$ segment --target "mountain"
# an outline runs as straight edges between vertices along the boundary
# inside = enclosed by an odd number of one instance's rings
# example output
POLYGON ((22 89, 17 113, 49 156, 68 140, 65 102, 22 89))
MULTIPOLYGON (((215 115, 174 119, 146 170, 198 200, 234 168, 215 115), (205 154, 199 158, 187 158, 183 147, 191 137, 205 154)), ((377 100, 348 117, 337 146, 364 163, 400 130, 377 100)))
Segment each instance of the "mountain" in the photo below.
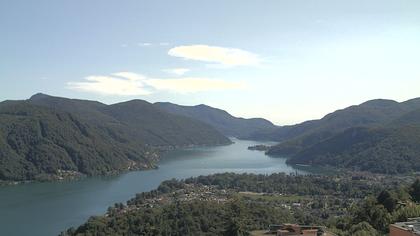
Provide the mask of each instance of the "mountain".
POLYGON ((210 126, 204 123, 190 118, 169 113, 157 108, 152 104, 142 100, 134 100, 110 105, 106 105, 98 102, 74 99, 55 97, 43 94, 38 94, 30 97, 29 102, 37 105, 59 110, 76 114, 81 118, 95 125, 109 129, 111 133, 123 139, 135 139, 142 143, 154 146, 171 146, 208 145, 218 145, 230 143, 230 140, 210 126))
POLYGON ((297 125, 281 127, 264 133, 254 133, 250 138, 259 138, 267 136, 281 143, 272 147, 267 154, 276 155, 292 155, 323 140, 325 140, 349 128, 356 127, 377 127, 392 121, 410 112, 420 108, 420 98, 416 98, 405 102, 399 103, 395 101, 380 99, 368 101, 359 105, 349 107, 329 114, 319 120, 308 121, 297 125))
POLYGON ((407 113, 400 117, 394 120, 389 124, 391 125, 399 126, 406 125, 419 125, 420 123, 420 109, 418 109, 407 113))
POLYGON ((131 169, 140 169, 153 167, 158 155, 154 151, 142 144, 131 142, 122 142, 112 137, 106 130, 96 127, 69 113, 56 111, 31 104, 25 101, 7 101, 0 103, 0 180, 29 180, 52 179, 60 178, 64 175, 77 175, 81 174, 90 175, 108 174, 131 169))
POLYGON ((184 116, 192 118, 203 122, 208 124, 212 126, 225 135, 230 136, 239 137, 237 138, 248 137, 252 133, 262 130, 270 129, 274 129, 276 126, 269 121, 261 118, 251 118, 253 119, 238 118, 231 115, 227 112, 223 110, 211 107, 206 105, 188 106, 183 106, 166 102, 161 102, 153 104, 157 107, 161 109, 170 113, 184 116))
MULTIPOLYGON (((396 174, 416 172, 420 172, 420 109, 407 112, 409 110, 415 108, 411 100, 408 107, 405 102, 399 104, 403 108, 400 116, 392 120, 384 119, 383 123, 369 126, 356 126, 345 129, 325 138, 320 138, 311 142, 305 143, 310 135, 284 142, 271 148, 267 153, 283 154, 289 157, 287 164, 300 164, 320 166, 327 166, 350 169, 360 171, 367 171, 379 173, 396 174)), ((395 117, 393 113, 390 117, 395 117)))
POLYGON ((111 105, 106 105, 98 102, 54 97, 42 94, 38 94, 25 101, 6 101, 0 103, 0 180, 11 180, 16 181, 29 180, 55 179, 83 175, 98 175, 116 173, 127 170, 153 168, 158 160, 158 149, 167 149, 181 146, 202 145, 214 145, 229 144, 231 141, 209 125, 186 117, 164 112, 146 101, 137 100, 111 105))
POLYGON ((321 166, 329 166, 364 171, 368 171, 378 173, 397 174, 420 171, 420 126, 400 126, 402 127, 382 128, 351 128, 330 138, 303 150, 292 156, 287 162, 289 164, 305 164, 321 166))

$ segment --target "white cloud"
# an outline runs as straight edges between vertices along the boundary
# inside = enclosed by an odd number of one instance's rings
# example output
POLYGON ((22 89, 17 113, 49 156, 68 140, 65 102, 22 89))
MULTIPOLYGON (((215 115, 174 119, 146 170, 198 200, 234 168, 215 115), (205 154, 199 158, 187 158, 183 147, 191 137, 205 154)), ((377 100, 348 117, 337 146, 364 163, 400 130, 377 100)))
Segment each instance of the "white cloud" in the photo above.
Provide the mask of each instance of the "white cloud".
POLYGON ((120 72, 112 74, 114 76, 120 77, 124 79, 126 79, 132 81, 143 81, 147 79, 145 76, 136 73, 130 72, 120 72))
POLYGON ((140 95, 148 95, 158 91, 166 91, 178 93, 193 93, 197 92, 221 90, 234 89, 240 89, 245 87, 245 85, 237 82, 235 83, 222 80, 205 78, 196 78, 192 77, 182 78, 170 78, 166 79, 154 78, 148 78, 142 75, 130 72, 119 72, 108 76, 89 76, 85 78, 85 81, 79 82, 68 82, 67 85, 69 89, 80 91, 95 93, 103 95, 133 96, 140 95))
POLYGON ((152 46, 152 43, 144 42, 143 43, 139 43, 136 45, 143 47, 147 47, 152 46))
POLYGON ((255 54, 241 49, 233 48, 227 48, 214 46, 202 45, 191 45, 189 46, 180 46, 172 48, 168 52, 169 55, 183 58, 187 60, 195 60, 213 63, 213 64, 225 66, 239 66, 243 65, 254 66, 260 64, 260 60, 259 56, 255 54))
POLYGON ((133 78, 121 76, 125 74, 116 73, 118 77, 110 76, 90 76, 86 77, 84 82, 68 82, 67 84, 70 89, 101 94, 104 95, 115 95, 124 96, 143 95, 147 95, 151 93, 146 87, 144 81, 138 78, 133 78))
POLYGON ((179 76, 183 75, 191 70, 187 68, 172 68, 174 69, 170 69, 164 70, 168 73, 174 74, 179 76))

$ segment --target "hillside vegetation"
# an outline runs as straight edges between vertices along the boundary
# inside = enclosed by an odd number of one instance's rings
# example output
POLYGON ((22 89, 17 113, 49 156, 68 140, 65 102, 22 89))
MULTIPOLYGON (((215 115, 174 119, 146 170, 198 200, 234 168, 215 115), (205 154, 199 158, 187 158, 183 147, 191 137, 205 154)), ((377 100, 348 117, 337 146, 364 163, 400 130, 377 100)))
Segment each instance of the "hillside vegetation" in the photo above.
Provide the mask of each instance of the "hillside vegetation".
POLYGON ((33 105, 25 101, 21 102, 4 102, 0 104, 0 180, 26 180, 56 178, 65 175, 80 174, 92 175, 105 174, 124 170, 148 168, 153 167, 157 157, 156 153, 140 143, 120 142, 116 140, 104 130, 92 126, 72 114, 55 111, 33 105))
POLYGON ((247 235, 254 230, 266 230, 270 224, 294 223, 308 225, 324 225, 339 236, 362 235, 386 235, 389 224, 396 221, 403 221, 420 214, 420 207, 417 203, 420 198, 420 181, 412 182, 407 180, 383 177, 378 182, 378 177, 369 177, 344 175, 332 176, 318 176, 314 175, 298 176, 281 174, 263 175, 226 173, 207 176, 201 176, 180 181, 176 179, 165 181, 155 190, 138 194, 126 204, 118 203, 108 209, 106 215, 93 217, 77 228, 71 228, 62 233, 63 236, 108 235, 247 235))
POLYGON ((155 103, 154 105, 165 111, 175 114, 189 117, 194 119, 199 120, 212 126, 225 135, 229 136, 233 136, 239 138, 247 138, 251 134, 258 131, 269 129, 274 129, 276 126, 269 121, 261 118, 254 118, 248 119, 235 117, 231 115, 227 112, 223 110, 211 107, 206 105, 188 106, 183 106, 175 104, 169 103, 155 103))
POLYGON ((287 162, 290 164, 303 164, 331 166, 363 171, 368 171, 380 173, 397 174, 420 171, 420 126, 403 126, 405 127, 385 128, 351 128, 329 139, 323 141, 301 151, 291 157, 287 162))
POLYGON ((295 139, 306 140, 299 142, 312 144, 311 139, 325 138, 330 137, 335 134, 348 128, 355 127, 371 127, 380 125, 391 121, 409 112, 420 109, 420 98, 400 103, 390 100, 386 100, 380 99, 368 101, 359 105, 350 106, 344 109, 333 112, 318 120, 313 120, 294 125, 284 126, 253 133, 248 137, 255 139, 267 139, 280 142, 295 140, 295 139))
POLYGON ((0 103, 0 180, 11 181, 57 179, 75 177, 82 175, 95 175, 110 174, 128 170, 152 168, 156 166, 160 149, 170 149, 183 146, 200 145, 214 145, 229 144, 230 140, 208 125, 188 118, 167 113, 157 109, 147 102, 137 100, 108 106, 97 102, 52 97, 47 95, 39 94, 26 101, 6 101, 0 103))
POLYGON ((269 149, 266 154, 277 156, 287 156, 289 164, 303 164, 340 167, 349 169, 394 174, 420 171, 420 119, 419 99, 415 99, 400 103, 384 100, 376 100, 367 102, 360 105, 347 108, 330 114, 318 121, 307 122, 294 127, 304 129, 300 135, 285 140, 269 149))
POLYGON ((72 99, 54 97, 42 94, 38 94, 29 99, 30 103, 54 109, 76 114, 82 119, 87 121, 93 124, 110 130, 113 134, 119 138, 128 140, 133 139, 145 144, 155 146, 171 146, 208 145, 219 145, 231 143, 229 139, 209 125, 194 119, 169 113, 157 108, 152 104, 142 100, 135 100, 109 105, 91 101, 72 99))

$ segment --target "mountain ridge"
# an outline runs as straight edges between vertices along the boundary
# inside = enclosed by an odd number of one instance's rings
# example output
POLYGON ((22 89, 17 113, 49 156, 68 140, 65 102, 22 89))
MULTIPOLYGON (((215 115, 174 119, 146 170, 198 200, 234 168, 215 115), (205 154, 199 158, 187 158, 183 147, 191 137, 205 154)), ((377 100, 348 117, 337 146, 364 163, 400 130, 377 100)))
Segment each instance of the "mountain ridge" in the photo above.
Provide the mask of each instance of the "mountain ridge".
MULTIPOLYGON (((271 156, 288 156, 287 164, 298 164, 326 166, 381 173, 392 174, 408 173, 420 171, 420 132, 420 99, 416 98, 400 103, 390 100, 375 100, 366 102, 357 106, 353 106, 331 113, 322 119, 332 131, 317 127, 317 130, 284 141, 270 148, 266 153, 271 156), (342 126, 335 130, 331 128, 338 123, 328 124, 332 120, 339 118, 344 114, 349 115, 351 111, 362 111, 358 114, 354 114, 356 118, 363 118, 361 122, 350 122, 348 126, 342 126), (365 107, 374 108, 373 112, 365 107)), ((352 117, 346 119, 352 121, 352 117)))
POLYGON ((328 138, 351 127, 371 127, 380 126, 389 122, 403 115, 420 107, 420 99, 416 98, 399 103, 393 100, 379 99, 372 100, 356 105, 350 106, 346 108, 337 110, 326 115, 322 119, 308 121, 295 125, 281 127, 269 134, 271 138, 275 137, 276 141, 281 143, 273 147, 268 153, 273 154, 287 155, 295 153, 301 149, 310 146, 317 142, 328 138), (290 149, 291 146, 295 148, 290 149))
POLYGON ((46 180, 76 177, 83 175, 100 175, 118 173, 122 171, 154 168, 159 157, 160 151, 180 147, 202 145, 222 145, 231 144, 230 140, 212 127, 202 122, 165 112, 142 100, 134 100, 127 102, 108 105, 93 101, 55 97, 43 94, 37 94, 26 100, 8 101, 0 102, 0 180, 11 181, 40 180, 46 180))
POLYGON ((171 113, 181 115, 195 119, 206 123, 212 126, 218 130, 225 135, 229 136, 233 136, 239 138, 246 138, 250 134, 259 130, 274 128, 276 127, 274 124, 267 120, 262 118, 252 118, 248 119, 239 117, 235 117, 230 114, 226 111, 221 109, 216 108, 203 104, 192 106, 187 106, 175 104, 168 102, 158 102, 153 104, 161 109, 171 113))

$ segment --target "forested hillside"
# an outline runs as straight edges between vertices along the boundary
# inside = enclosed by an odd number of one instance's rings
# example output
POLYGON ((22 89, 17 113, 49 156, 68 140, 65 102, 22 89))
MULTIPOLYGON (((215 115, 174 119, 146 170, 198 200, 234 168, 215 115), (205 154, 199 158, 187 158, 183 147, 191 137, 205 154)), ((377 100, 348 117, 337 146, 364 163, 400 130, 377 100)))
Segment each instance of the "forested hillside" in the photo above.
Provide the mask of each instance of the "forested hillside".
POLYGON ((107 174, 125 170, 149 168, 153 167, 157 158, 157 153, 143 144, 115 139, 108 131, 91 125, 72 114, 56 111, 33 105, 24 101, 0 103, 0 180, 28 180, 57 178, 81 174, 92 175, 107 174))
POLYGON ((187 179, 183 181, 171 180, 163 182, 156 190, 139 194, 125 204, 116 204, 108 209, 107 214, 103 216, 92 217, 84 224, 77 228, 69 229, 61 235, 211 235, 248 235, 253 230, 266 230, 270 224, 295 223, 309 225, 323 225, 340 236, 361 235, 386 235, 389 223, 406 220, 408 217, 419 216, 420 180, 413 183, 408 180, 376 177, 341 175, 337 176, 294 176, 282 174, 262 175, 226 173, 187 179))
POLYGON ((281 142, 291 140, 297 138, 309 141, 313 137, 328 137, 347 128, 359 126, 370 127, 388 122, 397 118, 406 113, 420 108, 420 99, 415 99, 400 103, 390 100, 379 99, 375 100, 371 100, 361 104, 348 107, 331 113, 319 120, 313 120, 294 125, 278 127, 278 128, 270 130, 265 130, 261 132, 256 132, 249 137, 259 139, 269 139, 281 142))
POLYGON ((287 162, 290 164, 305 164, 337 167, 363 171, 368 171, 380 173, 399 174, 420 171, 420 126, 403 126, 405 127, 383 128, 351 128, 329 139, 323 141, 301 151, 291 157, 287 162))
POLYGON ((112 105, 107 105, 97 102, 53 97, 41 94, 37 94, 27 101, 7 101, 0 103, 0 180, 12 181, 54 179, 68 178, 83 175, 97 175, 115 173, 127 170, 153 168, 158 160, 158 153, 160 149, 170 149, 178 147, 196 145, 216 145, 229 144, 230 140, 210 126, 198 121, 164 112, 144 101, 138 100, 112 105))
POLYGON ((67 112, 76 114, 82 119, 86 120, 90 123, 109 129, 114 134, 120 138, 125 139, 134 139, 145 144, 155 146, 177 146, 200 145, 218 145, 231 143, 229 139, 207 124, 187 117, 176 115, 163 111, 155 107, 151 104, 142 100, 135 100, 109 105, 91 101, 55 97, 42 94, 38 94, 30 98, 29 102, 42 106, 67 112))
POLYGON ((420 118, 419 99, 414 99, 401 103, 384 100, 374 100, 330 114, 318 121, 311 121, 294 127, 303 129, 302 134, 286 140, 272 147, 266 152, 270 155, 288 157, 288 164, 304 164, 339 167, 360 170, 394 174, 420 171, 419 161, 420 155, 420 118))
POLYGON ((165 111, 175 114, 186 116, 206 123, 212 126, 218 130, 222 133, 228 136, 233 136, 239 138, 247 138, 251 134, 258 131, 270 129, 274 129, 276 126, 269 121, 261 118, 254 118, 248 119, 235 117, 231 115, 227 112, 223 110, 211 107, 206 105, 188 106, 183 106, 175 104, 169 103, 155 103, 154 105, 165 111))

